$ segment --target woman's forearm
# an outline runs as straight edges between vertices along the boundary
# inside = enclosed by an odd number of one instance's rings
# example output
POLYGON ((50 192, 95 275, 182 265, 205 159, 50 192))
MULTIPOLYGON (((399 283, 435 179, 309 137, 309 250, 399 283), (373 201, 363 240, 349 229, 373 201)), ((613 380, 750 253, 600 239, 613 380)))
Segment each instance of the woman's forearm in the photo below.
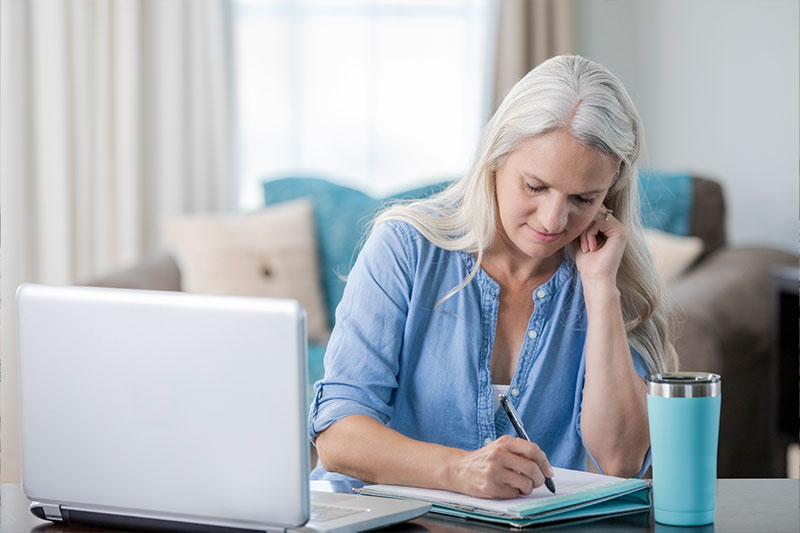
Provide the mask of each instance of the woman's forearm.
POLYGON ((581 429, 586 446, 606 474, 631 477, 639 472, 649 446, 649 433, 646 400, 646 386, 637 373, 633 364, 622 315, 619 290, 612 284, 598 283, 584 287, 588 325, 586 347, 586 373, 582 404, 581 429))
POLYGON ((317 447, 321 461, 326 470, 345 474, 370 483, 396 484, 454 491, 480 498, 511 498, 530 494, 533 489, 545 483, 545 476, 555 475, 545 454, 535 443, 505 435, 482 447, 471 452, 410 439, 365 415, 351 415, 335 423, 317 437, 317 447))
POLYGON ((322 465, 327 471, 341 473, 371 483, 386 483, 439 489, 452 488, 450 465, 455 457, 467 453, 461 450, 414 440, 407 437, 366 415, 352 415, 339 420, 317 436, 316 446, 322 465))

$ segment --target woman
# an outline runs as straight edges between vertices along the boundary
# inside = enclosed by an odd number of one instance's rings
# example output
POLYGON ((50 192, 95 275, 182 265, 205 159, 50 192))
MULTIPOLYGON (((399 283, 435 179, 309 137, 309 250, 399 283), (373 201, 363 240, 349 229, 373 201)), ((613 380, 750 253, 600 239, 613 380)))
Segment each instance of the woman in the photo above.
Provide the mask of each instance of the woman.
POLYGON ((508 498, 528 494, 552 474, 551 465, 584 470, 586 453, 604 473, 626 477, 642 474, 650 462, 644 374, 676 368, 677 362, 669 337, 662 290, 643 240, 639 218, 636 167, 642 140, 637 112, 619 80, 598 64, 578 56, 559 56, 542 63, 513 87, 485 129, 476 162, 465 177, 430 199, 390 207, 376 218, 373 229, 350 274, 325 357, 325 377, 317 383, 308 426, 322 462, 312 474, 312 479, 334 479, 342 474, 370 482, 446 489, 474 496, 508 498), (496 400, 504 391, 516 407, 533 442, 519 439, 496 400))

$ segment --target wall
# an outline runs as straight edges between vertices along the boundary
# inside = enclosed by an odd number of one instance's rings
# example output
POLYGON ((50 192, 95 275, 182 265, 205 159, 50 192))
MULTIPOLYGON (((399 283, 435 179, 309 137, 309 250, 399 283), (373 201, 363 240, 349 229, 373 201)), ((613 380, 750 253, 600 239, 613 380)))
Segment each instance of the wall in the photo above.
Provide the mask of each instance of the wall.
POLYGON ((606 65, 626 84, 644 122, 646 147, 641 167, 671 171, 688 171, 716 178, 724 184, 728 208, 727 226, 730 243, 770 245, 798 252, 798 214, 800 141, 798 108, 800 51, 799 39, 800 1, 790 0, 575 0, 576 51, 606 65))

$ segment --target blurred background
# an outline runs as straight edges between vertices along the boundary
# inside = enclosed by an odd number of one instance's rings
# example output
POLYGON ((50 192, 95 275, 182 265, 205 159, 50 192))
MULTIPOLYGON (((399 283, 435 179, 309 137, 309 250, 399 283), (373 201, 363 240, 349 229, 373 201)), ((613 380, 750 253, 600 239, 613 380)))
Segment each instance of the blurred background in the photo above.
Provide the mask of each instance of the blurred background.
MULTIPOLYGON (((166 248, 159 221, 175 215, 252 212, 265 207, 263 182, 288 177, 315 177, 380 198, 459 177, 469 167, 483 127, 509 88, 530 69, 555 54, 578 53, 603 63, 623 81, 643 118, 646 147, 639 167, 656 173, 708 177, 721 186, 725 202, 723 222, 727 247, 757 246, 794 254, 798 251, 800 39, 798 0, 348 0, 0 0, 0 293, 2 340, 0 347, 0 480, 19 480, 17 351, 14 291, 24 281, 59 284, 84 283, 146 260, 166 248)), ((798 358, 796 335, 788 357, 798 358)), ((773 305, 765 291, 761 307, 773 305)))

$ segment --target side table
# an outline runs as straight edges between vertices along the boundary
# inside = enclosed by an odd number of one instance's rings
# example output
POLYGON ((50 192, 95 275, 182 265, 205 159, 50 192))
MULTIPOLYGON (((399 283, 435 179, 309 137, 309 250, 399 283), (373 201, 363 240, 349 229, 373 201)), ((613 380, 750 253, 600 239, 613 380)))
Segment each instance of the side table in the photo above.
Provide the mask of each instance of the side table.
MULTIPOLYGON (((770 393, 772 395, 773 415, 772 428, 778 441, 784 450, 791 443, 800 443, 800 271, 799 267, 783 266, 775 266, 770 269, 771 283, 772 358, 771 367, 773 388, 770 393)), ((775 457, 779 467, 786 471, 786 453, 781 457, 775 457)), ((800 472, 793 472, 797 477, 800 472)))

